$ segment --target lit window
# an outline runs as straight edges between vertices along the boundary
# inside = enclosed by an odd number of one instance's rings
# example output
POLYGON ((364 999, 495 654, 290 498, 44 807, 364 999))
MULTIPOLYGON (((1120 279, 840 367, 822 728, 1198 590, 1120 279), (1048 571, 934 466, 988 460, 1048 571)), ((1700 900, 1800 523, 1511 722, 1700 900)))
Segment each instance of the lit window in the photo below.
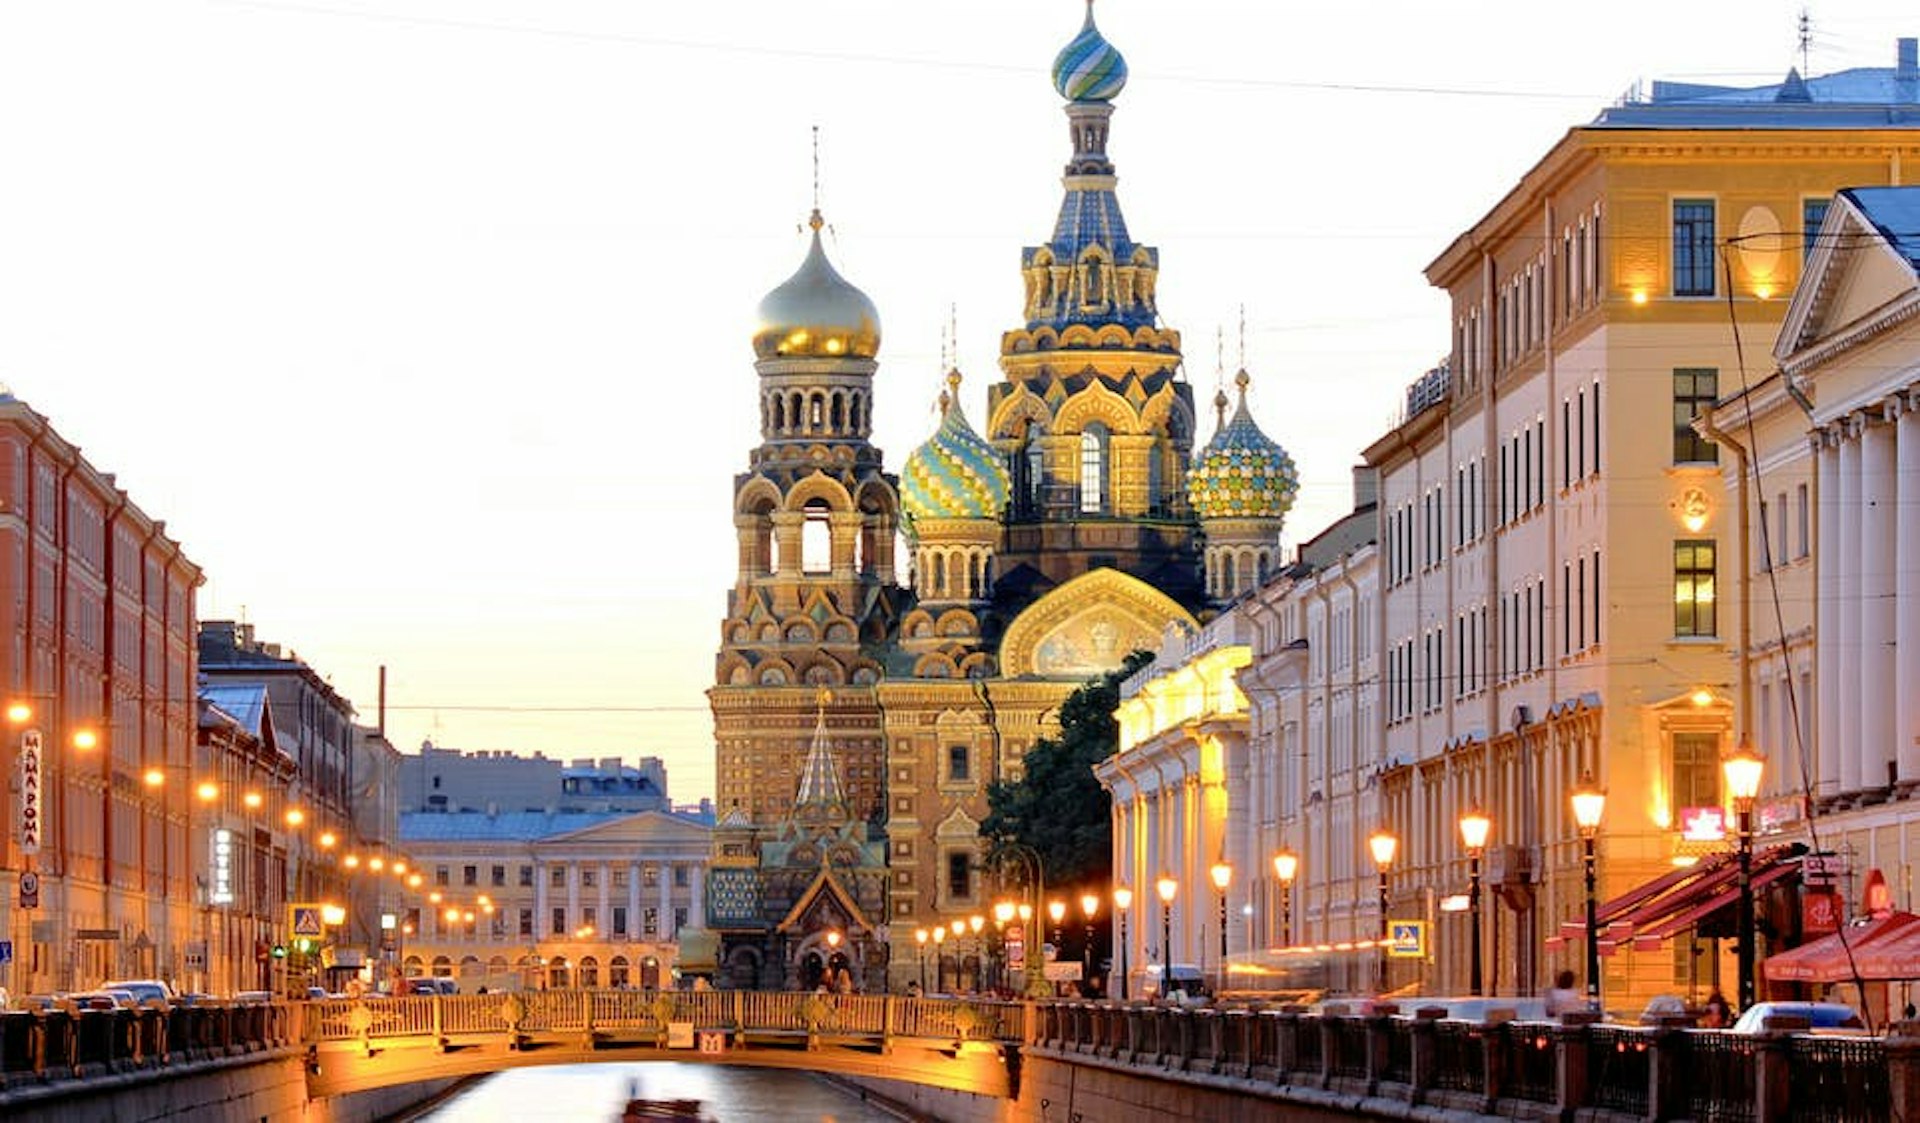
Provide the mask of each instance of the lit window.
POLYGON ((1676 296, 1712 296, 1715 291, 1715 217, 1713 200, 1680 199, 1673 202, 1673 291, 1676 296))
POLYGON ((1711 540, 1677 540, 1674 547, 1674 632, 1676 636, 1716 636, 1715 595, 1715 542, 1711 540))
POLYGON ((1081 433, 1080 510, 1084 513, 1101 513, 1106 509, 1105 494, 1105 465, 1107 449, 1106 428, 1094 422, 1081 433))
POLYGON ((1710 368, 1682 368, 1673 370, 1673 457, 1675 463, 1718 463, 1718 446, 1695 431, 1691 422, 1717 399, 1717 370, 1710 368))

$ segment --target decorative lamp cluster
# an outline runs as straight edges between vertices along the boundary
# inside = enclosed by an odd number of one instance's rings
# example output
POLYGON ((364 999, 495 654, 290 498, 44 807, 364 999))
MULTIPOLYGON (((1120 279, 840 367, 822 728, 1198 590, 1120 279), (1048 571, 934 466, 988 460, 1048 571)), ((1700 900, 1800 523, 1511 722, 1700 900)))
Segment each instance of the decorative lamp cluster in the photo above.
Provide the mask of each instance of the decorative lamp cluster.
MULTIPOLYGON (((1243 369, 1234 379, 1239 392, 1239 405, 1230 420, 1224 420, 1209 443, 1198 452, 1187 482, 1189 499, 1200 519, 1280 519, 1291 509, 1299 490, 1298 470, 1286 450, 1266 436, 1252 419, 1245 398, 1250 378, 1243 369)), ((1224 418, 1226 399, 1223 391, 1216 399, 1216 408, 1224 418)))
POLYGON ((976 433, 965 417, 958 400, 959 372, 954 370, 947 375, 948 388, 941 396, 942 421, 935 433, 906 459, 900 473, 900 505, 909 523, 921 519, 999 519, 1008 501, 1009 482, 1005 466, 991 445, 976 433))
POLYGON ((757 358, 819 357, 834 358, 851 357, 871 359, 877 355, 881 336, 877 308, 866 294, 843 278, 834 268, 825 254, 820 234, 824 221, 817 208, 808 220, 812 231, 810 250, 798 270, 761 300, 753 343, 757 358))
POLYGON ((1124 58, 1098 31, 1093 17, 1092 0, 1088 0, 1086 19, 1080 32, 1057 54, 1052 67, 1053 84, 1060 95, 1071 101, 1110 101, 1124 89, 1128 74, 1124 58))

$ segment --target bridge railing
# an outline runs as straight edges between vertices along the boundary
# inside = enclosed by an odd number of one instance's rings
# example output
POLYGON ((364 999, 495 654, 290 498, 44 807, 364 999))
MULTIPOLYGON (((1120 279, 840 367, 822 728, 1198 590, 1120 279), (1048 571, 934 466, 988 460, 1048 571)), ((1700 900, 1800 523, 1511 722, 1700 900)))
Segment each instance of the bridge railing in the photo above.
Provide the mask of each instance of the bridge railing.
POLYGON ((189 1065, 217 1058, 292 1044, 299 1033, 293 1006, 278 1004, 214 1004, 162 1007, 155 1004, 133 1009, 0 1011, 0 1090, 111 1073, 189 1065))
POLYGON ((1424 1008, 1405 1018, 1392 1006, 1362 1016, 1289 1007, 1190 1008, 1165 1004, 1062 1001, 1038 1004, 1030 1042, 1044 1050, 1098 1055, 1175 1080, 1184 1072, 1224 1073, 1254 1081, 1381 1097, 1482 1115, 1570 1117, 1600 1109, 1627 1117, 1774 1123, 1816 1119, 1828 1123, 1920 1117, 1920 1023, 1903 1023, 1890 1038, 1808 1036, 1802 1024, 1783 1022, 1756 1036, 1678 1027, 1598 1025, 1592 1015, 1569 1015, 1557 1022, 1447 1021, 1441 1008, 1424 1008))

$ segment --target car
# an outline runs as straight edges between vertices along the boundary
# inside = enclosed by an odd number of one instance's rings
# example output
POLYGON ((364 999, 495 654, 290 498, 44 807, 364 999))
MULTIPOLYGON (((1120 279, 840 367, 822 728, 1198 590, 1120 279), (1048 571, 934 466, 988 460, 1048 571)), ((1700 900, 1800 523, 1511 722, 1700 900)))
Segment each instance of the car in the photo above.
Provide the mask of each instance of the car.
POLYGON ((156 1000, 163 1004, 168 1004, 175 994, 173 988, 165 981, 154 979, 130 979, 104 982, 99 989, 104 990, 123 990, 135 995, 135 1005, 140 1005, 150 1000, 156 1000))
POLYGON ((1169 981, 1164 995, 1160 986, 1160 977, 1163 969, 1161 965, 1149 965, 1145 970, 1144 993, 1156 997, 1171 997, 1177 1000, 1190 1000, 1200 998, 1207 990, 1204 975, 1196 965, 1175 963, 1167 971, 1169 981))
POLYGON ((260 990, 239 991, 233 995, 232 1000, 235 1004, 249 1005, 270 1003, 273 997, 271 992, 260 990))
POLYGON ((116 989, 69 993, 59 996, 59 1000, 79 1010, 101 1010, 130 1009, 138 1006, 139 1002, 130 991, 116 989))
POLYGON ((1861 1015, 1851 1007, 1840 1003, 1796 1001, 1758 1002, 1742 1012, 1731 1028, 1732 1033, 1752 1034, 1761 1032, 1765 1026, 1765 1019, 1777 1016, 1805 1017, 1813 1030, 1856 1030, 1864 1032, 1866 1027, 1861 1015))

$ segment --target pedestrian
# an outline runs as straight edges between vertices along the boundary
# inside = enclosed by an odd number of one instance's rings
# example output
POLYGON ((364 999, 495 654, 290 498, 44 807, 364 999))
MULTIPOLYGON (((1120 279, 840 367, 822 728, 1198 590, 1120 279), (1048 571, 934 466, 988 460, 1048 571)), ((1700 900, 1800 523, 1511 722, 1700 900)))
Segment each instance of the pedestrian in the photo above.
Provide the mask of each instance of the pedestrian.
POLYGON ((1703 1007, 1700 1022, 1701 1028, 1718 1029, 1729 1027, 1733 1021, 1730 1006, 1720 991, 1715 990, 1710 993, 1703 1007))
POLYGON ((1575 976, 1572 970, 1563 969, 1556 975, 1553 986, 1545 995, 1545 1012, 1548 1017, 1558 1017, 1566 1013, 1584 1009, 1584 1000, 1574 988, 1575 976))

